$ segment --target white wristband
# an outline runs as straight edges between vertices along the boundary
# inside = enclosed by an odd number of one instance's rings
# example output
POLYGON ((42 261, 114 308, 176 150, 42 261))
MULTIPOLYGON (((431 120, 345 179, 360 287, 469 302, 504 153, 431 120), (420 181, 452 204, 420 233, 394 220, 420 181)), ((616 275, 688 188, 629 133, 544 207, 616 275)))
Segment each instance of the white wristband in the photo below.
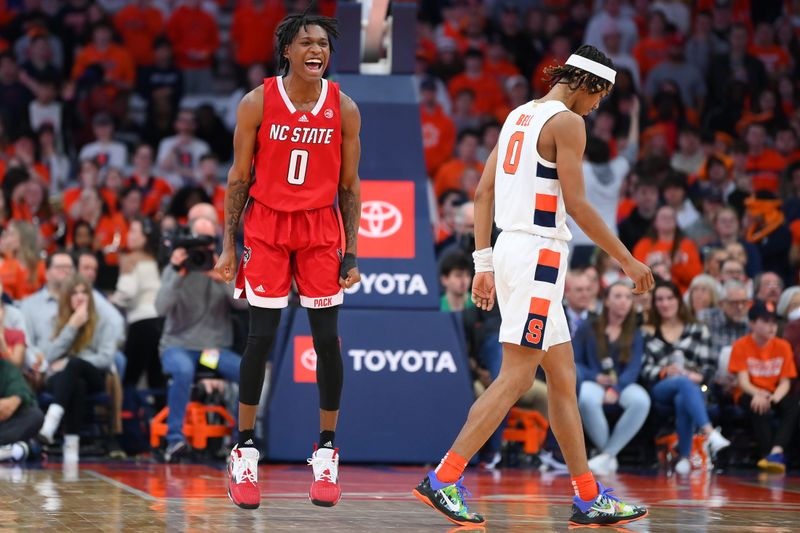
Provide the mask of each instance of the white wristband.
POLYGON ((493 272, 493 260, 492 247, 474 251, 473 254, 474 266, 476 272, 493 272))

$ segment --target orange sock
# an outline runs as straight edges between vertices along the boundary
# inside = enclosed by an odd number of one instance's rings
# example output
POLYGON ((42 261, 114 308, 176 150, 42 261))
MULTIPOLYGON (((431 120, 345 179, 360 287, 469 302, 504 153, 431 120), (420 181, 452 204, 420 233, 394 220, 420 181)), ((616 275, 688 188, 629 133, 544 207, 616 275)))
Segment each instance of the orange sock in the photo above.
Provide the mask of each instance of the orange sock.
POLYGON ((597 496, 599 492, 598 491, 597 484, 591 471, 588 471, 581 475, 571 478, 574 491, 576 495, 584 501, 593 501, 597 496))
POLYGON ((462 475, 469 461, 452 450, 449 450, 435 470, 436 477, 439 481, 445 483, 452 483, 458 480, 462 475))

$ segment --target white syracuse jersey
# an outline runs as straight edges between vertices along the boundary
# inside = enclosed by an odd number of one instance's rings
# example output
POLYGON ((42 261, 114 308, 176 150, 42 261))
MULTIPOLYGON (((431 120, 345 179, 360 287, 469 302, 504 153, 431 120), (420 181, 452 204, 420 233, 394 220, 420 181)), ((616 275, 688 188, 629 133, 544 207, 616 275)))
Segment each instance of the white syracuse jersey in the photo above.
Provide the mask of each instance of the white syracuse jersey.
POLYGON ((566 223, 567 217, 555 163, 543 159, 537 151, 538 138, 545 123, 556 114, 568 110, 561 101, 548 101, 540 103, 532 101, 517 108, 509 114, 503 126, 498 140, 497 163, 495 182, 495 222, 502 231, 520 231, 544 237, 568 241, 572 238, 566 223))

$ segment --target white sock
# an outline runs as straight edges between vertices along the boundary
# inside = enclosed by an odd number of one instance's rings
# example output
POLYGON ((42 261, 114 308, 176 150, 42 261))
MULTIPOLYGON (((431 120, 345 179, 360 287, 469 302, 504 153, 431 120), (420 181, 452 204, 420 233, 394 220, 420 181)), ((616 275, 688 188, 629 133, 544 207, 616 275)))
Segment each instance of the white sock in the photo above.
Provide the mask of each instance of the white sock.
POLYGON ((39 433, 50 439, 52 439, 62 419, 64 412, 64 408, 58 404, 54 403, 49 406, 41 429, 39 433))
POLYGON ((66 434, 64 435, 63 454, 63 463, 77 463, 79 456, 79 435, 66 434))

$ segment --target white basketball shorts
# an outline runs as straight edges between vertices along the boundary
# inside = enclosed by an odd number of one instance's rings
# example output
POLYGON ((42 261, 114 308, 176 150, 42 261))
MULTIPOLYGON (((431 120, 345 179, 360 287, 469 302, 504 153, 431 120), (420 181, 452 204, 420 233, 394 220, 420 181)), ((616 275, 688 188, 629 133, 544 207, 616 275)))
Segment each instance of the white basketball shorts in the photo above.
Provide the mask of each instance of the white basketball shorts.
POLYGON ((562 303, 568 266, 568 242, 561 240, 543 237, 520 231, 503 231, 498 238, 493 251, 493 261, 497 299, 502 319, 499 337, 500 342, 505 342, 546 351, 551 347, 571 340, 568 324, 562 303))

